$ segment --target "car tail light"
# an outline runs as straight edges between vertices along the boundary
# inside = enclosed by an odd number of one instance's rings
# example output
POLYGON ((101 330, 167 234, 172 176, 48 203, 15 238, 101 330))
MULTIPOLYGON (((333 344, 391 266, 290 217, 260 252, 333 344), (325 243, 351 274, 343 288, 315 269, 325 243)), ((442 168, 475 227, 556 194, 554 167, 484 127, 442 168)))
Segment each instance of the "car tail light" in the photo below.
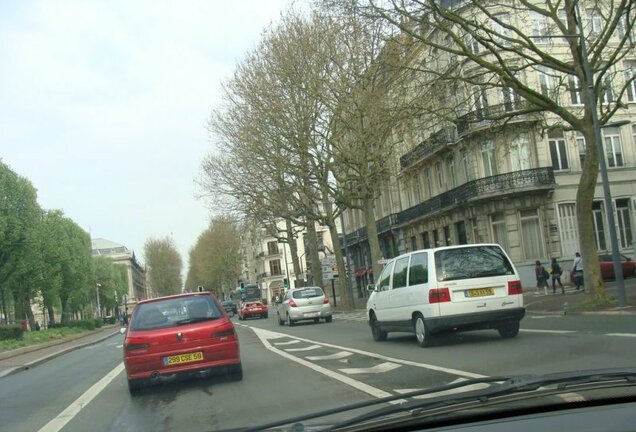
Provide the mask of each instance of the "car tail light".
POLYGON ((518 279, 513 281, 509 281, 508 284, 508 295, 518 295, 523 294, 521 283, 518 279))
POLYGON ((149 343, 132 343, 128 342, 124 344, 124 346, 125 350, 129 351, 140 350, 145 349, 149 347, 149 343))
POLYGON ((297 305, 293 299, 290 299, 289 302, 289 306, 292 307, 297 307, 297 305))
POLYGON ((450 293, 448 288, 441 288, 437 289, 433 289, 429 290, 429 303, 435 303, 450 302, 450 293))
POLYGON ((326 295, 323 300, 323 304, 329 304, 329 299, 326 295))

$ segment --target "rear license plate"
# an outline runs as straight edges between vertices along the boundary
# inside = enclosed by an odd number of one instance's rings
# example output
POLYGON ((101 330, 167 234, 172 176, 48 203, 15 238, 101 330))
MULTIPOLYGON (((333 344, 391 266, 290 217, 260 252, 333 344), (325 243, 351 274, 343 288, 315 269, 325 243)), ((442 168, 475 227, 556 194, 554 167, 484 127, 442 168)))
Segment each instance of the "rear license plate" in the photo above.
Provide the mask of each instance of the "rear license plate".
POLYGON ((179 355, 168 356, 163 358, 163 362, 165 366, 194 362, 203 360, 203 352, 193 352, 195 353, 177 354, 179 355))
POLYGON ((466 296, 469 297, 474 297, 489 296, 494 295, 494 288, 484 288, 480 289, 475 289, 467 290, 466 292, 466 296))
POLYGON ((309 318, 318 317, 319 315, 319 313, 317 312, 314 312, 310 313, 305 313, 304 316, 309 318))

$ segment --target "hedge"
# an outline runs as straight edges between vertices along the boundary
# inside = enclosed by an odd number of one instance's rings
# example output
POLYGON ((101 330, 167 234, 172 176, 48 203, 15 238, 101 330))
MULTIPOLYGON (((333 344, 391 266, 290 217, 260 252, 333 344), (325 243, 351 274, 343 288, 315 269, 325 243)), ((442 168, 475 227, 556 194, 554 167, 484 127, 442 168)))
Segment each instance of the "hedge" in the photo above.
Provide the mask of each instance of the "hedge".
POLYGON ((0 340, 23 340, 24 331, 21 325, 0 325, 0 340))

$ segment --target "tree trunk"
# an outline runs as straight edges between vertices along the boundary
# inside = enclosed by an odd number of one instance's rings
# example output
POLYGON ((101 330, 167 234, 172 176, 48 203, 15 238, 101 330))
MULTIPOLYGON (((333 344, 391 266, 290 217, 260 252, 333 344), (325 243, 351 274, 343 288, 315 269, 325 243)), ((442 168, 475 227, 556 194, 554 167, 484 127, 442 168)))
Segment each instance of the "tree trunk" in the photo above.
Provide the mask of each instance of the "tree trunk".
MULTIPOLYGON (((298 250, 295 238, 294 237, 293 226, 291 220, 286 219, 286 235, 288 240, 288 244, 290 249, 290 253, 292 258, 293 273, 296 280, 301 273, 300 266, 300 261, 298 257, 298 250)), ((288 279, 290 274, 287 274, 288 279)))
POLYGON ((367 231, 367 236, 369 245, 371 264, 372 264, 374 280, 376 280, 383 268, 383 266, 378 261, 383 257, 380 249, 378 235, 377 227, 374 210, 374 201, 370 196, 363 199, 363 209, 367 231))
MULTIPOLYGON (((4 323, 8 325, 8 320, 9 316, 8 315, 8 311, 6 301, 5 291, 1 288, 0 289, 0 301, 1 307, 0 311, 4 317, 4 323)), ((2 320, 0 320, 0 325, 2 322, 2 320)))
POLYGON ((314 219, 309 219, 307 225, 307 235, 306 252, 306 256, 309 256, 311 260, 311 268, 312 284, 315 286, 323 287, 322 270, 320 259, 317 247, 318 245, 316 229, 314 219))
POLYGON ((577 206, 576 206, 580 245, 584 272, 584 287, 596 300, 605 301, 605 290, 601 276, 596 244, 592 209, 599 168, 598 149, 595 142, 594 130, 591 121, 584 126, 583 132, 586 142, 586 151, 584 165, 578 187, 577 194, 577 206))

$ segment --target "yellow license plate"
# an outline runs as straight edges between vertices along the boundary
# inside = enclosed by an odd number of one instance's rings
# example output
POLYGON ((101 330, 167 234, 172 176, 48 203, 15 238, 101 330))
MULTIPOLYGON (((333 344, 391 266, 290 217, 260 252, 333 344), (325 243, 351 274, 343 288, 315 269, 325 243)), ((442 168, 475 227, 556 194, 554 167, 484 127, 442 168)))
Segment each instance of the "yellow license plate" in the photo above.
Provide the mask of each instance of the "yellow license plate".
POLYGON ((195 352, 193 353, 189 353, 170 356, 164 357, 163 362, 166 366, 186 363, 199 361, 203 360, 203 352, 195 352))
POLYGON ((470 297, 474 297, 489 296, 494 295, 494 288, 483 288, 481 289, 475 289, 467 290, 467 296, 470 297))

